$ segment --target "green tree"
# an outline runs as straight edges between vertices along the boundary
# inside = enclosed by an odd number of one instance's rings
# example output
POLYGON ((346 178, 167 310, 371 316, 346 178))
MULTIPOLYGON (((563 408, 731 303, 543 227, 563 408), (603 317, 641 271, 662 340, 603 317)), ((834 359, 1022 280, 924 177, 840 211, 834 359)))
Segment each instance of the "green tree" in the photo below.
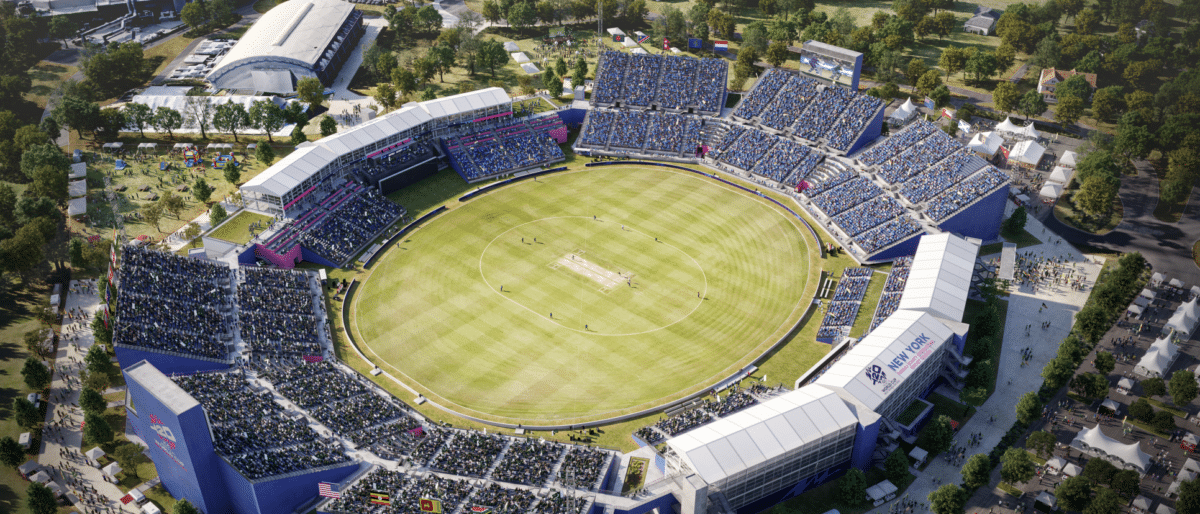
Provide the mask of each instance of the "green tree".
POLYGON ((1091 88, 1090 84, 1083 75, 1078 74, 1069 77, 1055 87, 1055 92, 1056 96, 1060 101, 1067 97, 1073 97, 1085 101, 1089 98, 1091 92, 1091 88))
POLYGON ((107 402, 100 393, 93 389, 89 388, 84 388, 81 393, 79 399, 79 406, 83 409, 86 414, 103 414, 107 407, 107 402))
POLYGON ((1071 96, 1060 97, 1055 109, 1055 120, 1066 126, 1074 124, 1083 115, 1084 109, 1084 102, 1079 98, 1071 96))
POLYGON ((325 115, 319 124, 320 133, 322 137, 327 137, 336 133, 338 128, 337 123, 331 116, 325 115))
POLYGON ((1114 140, 1114 150, 1130 158, 1144 158, 1149 155, 1150 151, 1154 145, 1154 140, 1153 136, 1147 127, 1143 125, 1129 125, 1125 126, 1119 126, 1117 134, 1114 140))
POLYGON ((1094 373, 1084 373, 1074 377, 1071 384, 1071 389, 1077 392, 1085 397, 1094 399, 1103 397, 1107 394, 1108 384, 1107 380, 1103 377, 1094 373))
POLYGON ((1054 494, 1060 507, 1068 511, 1081 511, 1090 504, 1093 492, 1091 484, 1086 478, 1079 476, 1065 478, 1054 490, 1054 494))
POLYGON ((998 70, 1002 72, 1010 68, 1014 64, 1016 57, 1016 50, 1012 45, 1006 44, 1002 44, 996 49, 995 54, 997 61, 998 70))
POLYGON ((866 496, 865 491, 867 484, 865 474, 860 470, 856 468, 851 468, 839 479, 838 484, 839 496, 842 502, 852 506, 857 505, 863 502, 866 496))
MULTIPOLYGON (((439 76, 439 82, 444 82, 444 73, 451 71, 452 67, 456 61, 456 50, 448 45, 440 44, 433 47, 428 51, 427 58, 432 62, 439 76)), ((528 7, 528 3, 522 3, 517 6, 524 6, 528 7)))
POLYGON ((8 436, 5 436, 0 439, 0 464, 10 467, 16 467, 22 464, 26 460, 24 450, 18 442, 8 436))
POLYGON ((765 58, 767 62, 773 66, 778 67, 782 65, 787 60, 790 55, 790 52, 787 47, 787 43, 783 41, 774 41, 767 47, 765 58))
POLYGON ((165 211, 169 212, 174 218, 179 219, 183 210, 186 206, 182 198, 174 194, 170 191, 165 191, 158 201, 158 203, 162 204, 165 211))
POLYGON ((186 25, 194 30, 201 29, 209 22, 209 15, 206 8, 207 2, 188 2, 180 12, 180 20, 186 25))
POLYGON ((1008 113, 1015 110, 1021 97, 1017 89, 1016 85, 1006 81, 1001 81, 995 88, 992 95, 994 104, 997 110, 1008 113))
MULTIPOLYGON (((240 180, 240 171, 238 167, 230 166, 223 167, 223 176, 226 181, 232 185, 237 186, 240 180)), ((270 145, 258 145, 256 149, 256 158, 260 158, 258 152, 259 152, 258 148, 270 145)))
POLYGON ((1095 367, 1101 374, 1106 375, 1112 372, 1115 367, 1115 357, 1110 352, 1099 351, 1096 356, 1094 363, 1095 367))
POLYGON ((963 70, 970 56, 968 51, 962 47, 950 45, 943 50, 939 58, 938 65, 946 71, 948 77, 961 70, 963 70))
POLYGON ((185 498, 176 503, 174 511, 174 514, 201 514, 198 509, 197 509, 185 498))
POLYGON ((1028 452, 1021 448, 1009 448, 1001 457, 1001 476, 1003 480, 1011 484, 1018 484, 1027 481, 1033 477, 1034 473, 1034 464, 1028 452))
POLYGON ((1005 220, 1003 224, 1003 229, 1006 234, 1012 236, 1017 236, 1023 231, 1027 220, 1027 213, 1024 206, 1019 206, 1014 211, 1010 217, 1005 220))
MULTIPOLYGON (((1111 488, 1118 494, 1132 499, 1141 494, 1140 485, 1141 477, 1136 471, 1130 470, 1118 470, 1113 475, 1110 484, 1111 488)), ((1165 412, 1163 414, 1170 414, 1165 412)))
POLYGON ((116 447, 112 453, 112 457, 116 460, 124 472, 136 478, 138 477, 137 466, 147 460, 142 450, 142 447, 134 443, 126 442, 116 447))
POLYGON ((50 18, 48 25, 48 32, 51 37, 58 40, 63 41, 74 35, 78 30, 78 26, 65 15, 58 15, 50 18))
POLYGON ((230 133, 234 138, 236 143, 238 140, 238 132, 244 129, 252 126, 250 116, 246 110, 241 104, 230 101, 217 106, 214 112, 212 122, 214 128, 221 131, 230 133))
POLYGON ((101 445, 106 444, 112 441, 114 437, 113 428, 102 415, 92 414, 85 415, 84 436, 85 440, 91 444, 101 445))
POLYGON ((324 87, 320 80, 314 77, 305 77, 297 81, 296 88, 298 98, 301 102, 306 103, 314 107, 320 106, 323 102, 324 98, 324 87))
POLYGON ((966 387, 959 394, 960 398, 965 404, 977 407, 981 406, 990 396, 987 387, 966 387))
MULTIPOLYGON (((98 123, 100 107, 97 103, 88 101, 80 92, 70 93, 64 93, 53 109, 53 117, 60 123, 76 131, 78 136, 82 138, 85 131, 91 132, 98 123)), ((74 83, 68 82, 63 89, 71 88, 74 83)))
MULTIPOLYGON (((491 76, 496 77, 495 70, 497 66, 502 66, 508 61, 509 57, 508 53, 504 49, 502 43, 496 40, 487 40, 480 44, 479 51, 479 56, 481 63, 488 68, 491 76)), ((581 58, 578 62, 584 62, 581 58)))
POLYGON ((68 253, 69 255, 69 260, 74 268, 82 269, 87 267, 87 263, 84 258, 83 245, 83 241, 80 237, 75 237, 70 240, 68 253))
POLYGON ((390 83, 385 82, 377 85, 376 90, 371 96, 379 106, 385 113, 394 108, 397 100, 396 93, 393 87, 390 83))
MULTIPOLYGON (((154 226, 156 230, 161 232, 159 226, 159 222, 163 213, 163 206, 156 202, 143 207, 140 211, 145 222, 154 226)), ((235 170, 236 168, 229 166, 225 167, 227 175, 230 170, 235 170)))
POLYGON ((1053 433, 1045 431, 1038 431, 1033 433, 1027 438, 1026 443, 1027 448, 1034 451, 1040 455, 1047 458, 1052 455, 1054 450, 1057 439, 1053 433))
POLYGON ((482 5, 480 13, 484 19, 493 24, 497 23, 504 17, 500 11, 499 4, 493 0, 485 0, 482 5))
POLYGON ((144 128, 153 125, 154 117, 154 111, 147 105, 135 102, 132 102, 125 105, 124 109, 127 121, 137 128, 141 137, 145 137, 144 132, 144 128))
POLYGON ((6 227, 11 228, 16 225, 16 215, 15 211, 17 203, 17 197, 14 189, 8 183, 0 183, 0 227, 6 227))
POLYGON ((24 428, 31 429, 37 426, 42 420, 42 416, 37 407, 27 399, 23 397, 14 398, 13 411, 18 425, 24 428))
POLYGON ((217 201, 210 210, 210 218, 212 226, 215 227, 221 224, 229 216, 221 203, 217 201))
POLYGON ((23 174, 31 180, 35 178, 39 169, 44 166, 48 166, 63 174, 68 173, 71 162, 64 152, 57 146, 51 143, 32 146, 21 155, 20 168, 23 174))
POLYGON ((35 391, 40 391, 50 384, 51 376, 49 369, 36 357, 31 356, 27 358, 21 371, 25 384, 31 389, 35 391))
POLYGON ((198 177, 193 185, 193 195, 199 202, 206 203, 210 200, 212 192, 216 189, 208 184, 203 177, 198 177))
POLYGON ((965 66, 966 72, 972 76, 976 82, 981 82, 997 74, 998 60, 995 54, 990 52, 975 52, 968 60, 965 66))
POLYGON ((884 468, 887 475, 888 479, 894 482, 899 482, 907 478, 909 474, 908 470, 909 466, 908 458, 902 449, 898 448, 887 456, 884 463, 884 468))
MULTIPOLYGON (((934 101, 936 106, 940 108, 949 105, 951 96, 946 84, 943 84, 936 87, 928 96, 934 101)), ((953 125, 956 130, 958 125, 953 125)))
POLYGON ((290 137, 290 142, 294 145, 299 145, 307 141, 307 137, 303 130, 301 126, 296 126, 293 130, 290 137))
POLYGON ((253 102, 249 110, 248 114, 251 127, 265 131, 269 141, 273 143, 273 132, 277 131, 282 128, 286 121, 284 117, 283 109, 273 102, 268 100, 260 100, 253 102))
POLYGON ((944 415, 940 415, 928 423, 926 427, 921 431, 917 444, 929 452, 930 455, 937 455, 949 449, 953 438, 953 430, 950 423, 950 418, 944 415))
POLYGON ((1082 10, 1075 17, 1074 21, 1076 33, 1083 34, 1093 34, 1101 21, 1101 17, 1094 8, 1089 7, 1082 10))
POLYGON ((979 453, 974 455, 967 460, 963 466, 961 471, 964 485, 970 489, 976 489, 984 486, 989 483, 992 466, 990 460, 986 454, 979 453))
POLYGON ((1040 41, 1039 41, 1033 54, 1031 55, 1030 64, 1036 66, 1043 68, 1052 68, 1058 66, 1061 56, 1061 48, 1055 35, 1048 35, 1040 41))
POLYGON ((58 510, 57 501, 53 491, 47 487, 37 482, 31 482, 27 489, 27 498, 26 505, 32 514, 55 514, 58 510))
MULTIPOLYGON (((255 149, 255 158, 265 165, 270 165, 273 161, 275 157, 275 153, 270 144, 258 144, 255 149)), ((236 176, 231 182, 229 171, 226 172, 225 179, 234 185, 240 177, 240 173, 235 170, 236 176)), ((226 167, 227 171, 231 167, 226 167)))
POLYGON ((1112 179, 1096 176, 1086 179, 1072 199, 1078 209, 1087 215, 1099 217, 1110 212, 1112 204, 1117 192, 1117 185, 1112 179))
POLYGON ((417 90, 418 82, 416 75, 410 70, 406 68, 399 68, 393 71, 392 76, 392 81, 397 91, 406 96, 417 90))
POLYGON ((1042 95, 1035 90, 1030 90, 1021 97, 1019 104, 1020 111, 1025 117, 1031 119, 1035 116, 1041 115, 1048 107, 1042 95))
POLYGON ((919 91, 926 95, 931 94, 933 90, 942 85, 941 76, 939 70, 929 70, 918 79, 916 86, 919 91))
POLYGON ((160 131, 167 131, 169 138, 173 139, 173 131, 182 127, 184 119, 182 114, 178 111, 166 106, 160 106, 155 111, 155 115, 153 121, 153 126, 160 131))
POLYGON ((930 503, 930 510, 936 514, 963 514, 968 494, 961 487, 956 484, 945 484, 929 494, 927 498, 930 503))
POLYGON ((906 76, 911 83, 915 84, 918 80, 924 76, 929 69, 922 58, 913 58, 907 66, 906 72, 906 76))
POLYGON ((145 80, 148 67, 141 44, 133 41, 97 48, 95 52, 84 52, 80 62, 83 73, 89 84, 104 97, 114 96, 132 87, 139 85, 145 80))
POLYGON ((1117 494, 1113 490, 1106 488, 1098 488, 1095 495, 1091 499, 1087 507, 1083 510, 1083 514, 1109 514, 1115 512, 1119 512, 1124 503, 1117 494))
POLYGON ((203 139, 207 139, 207 129, 212 126, 212 121, 214 113, 214 106, 209 101, 208 97, 196 96, 186 98, 183 115, 186 125, 199 128, 203 139))
POLYGON ((1022 423, 1028 424, 1040 417, 1042 406, 1040 401, 1036 393, 1031 391, 1024 394, 1017 403, 1015 410, 1018 420, 1022 423))
POLYGON ((1129 405, 1129 415, 1136 420, 1148 422, 1152 420, 1154 415, 1154 410, 1150 403, 1144 398, 1140 398, 1129 405))
POLYGON ((1167 391, 1164 380, 1161 378, 1149 378, 1140 382, 1143 392, 1147 397, 1154 396, 1160 396, 1165 395, 1167 391))
POLYGON ((32 183, 26 191, 26 194, 44 197, 61 202, 66 200, 68 196, 68 176, 66 172, 50 165, 42 165, 35 170, 32 183))

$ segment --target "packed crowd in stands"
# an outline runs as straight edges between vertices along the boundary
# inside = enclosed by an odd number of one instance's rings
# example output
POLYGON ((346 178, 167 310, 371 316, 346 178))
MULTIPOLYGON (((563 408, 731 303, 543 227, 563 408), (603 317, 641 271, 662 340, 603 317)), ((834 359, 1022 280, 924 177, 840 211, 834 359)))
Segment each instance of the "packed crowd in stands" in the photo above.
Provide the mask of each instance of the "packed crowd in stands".
POLYGON ((366 387, 357 379, 340 371, 330 361, 321 361, 296 366, 278 373, 263 376, 274 383, 277 391, 298 406, 306 409, 330 402, 357 396, 368 392, 366 387))
POLYGON ((570 507, 571 503, 565 495, 558 490, 554 490, 548 495, 543 497, 530 514, 582 514, 583 510, 588 504, 588 502, 580 498, 575 499, 573 511, 570 507))
POLYGON ((656 96, 656 84, 659 78, 659 71, 662 61, 657 55, 641 54, 636 54, 626 61, 626 68, 620 96, 627 105, 642 106, 649 106, 656 96))
POLYGON ((884 106, 882 100, 868 95, 860 94, 855 97, 846 108, 842 115, 825 134, 826 141, 829 147, 843 152, 848 151, 867 124, 872 121, 871 116, 884 106))
POLYGON ((941 130, 937 130, 916 144, 879 165, 879 175, 890 184, 898 184, 906 181, 911 177, 926 170, 927 168, 941 160, 954 151, 963 148, 962 144, 952 138, 941 130))
POLYGON ((848 301, 861 301, 865 294, 869 281, 869 277, 862 278, 858 277, 843 277, 839 282, 831 301, 835 302, 848 301))
POLYGON ((833 175, 821 180, 817 181, 809 188, 804 191, 804 195, 810 198, 818 196, 854 178, 858 177, 857 173, 851 170, 846 170, 833 175))
POLYGON ((522 514, 530 508, 536 498, 533 492, 525 489, 502 487, 495 483, 490 483, 477 490, 471 500, 473 505, 491 508, 495 514, 522 514))
POLYGON ((519 132, 509 132, 496 137, 491 137, 469 143, 447 141, 447 149, 455 169, 461 173, 465 180, 474 180, 507 173, 542 163, 547 163, 563 159, 564 155, 556 141, 543 130, 523 130, 519 132))
POLYGON ((249 267, 242 267, 238 273, 240 281, 237 287, 239 303, 239 319, 242 337, 255 352, 276 354, 317 355, 321 353, 317 328, 320 318, 314 309, 314 295, 308 282, 309 274, 297 271, 249 267))
POLYGON ((114 331, 114 343, 221 359, 227 358, 228 348, 223 339, 232 339, 230 307, 232 303, 227 287, 232 274, 227 266, 126 245, 121 273, 121 287, 116 309, 117 319, 114 331))
POLYGON ((406 213, 403 208, 392 202, 372 188, 361 188, 331 209, 316 223, 301 233, 298 240, 302 245, 335 263, 343 264, 349 260, 355 251, 370 241, 386 228, 406 213))
POLYGON ((403 412, 390 401, 375 393, 370 392, 338 401, 324 404, 311 409, 312 416, 337 433, 348 436, 356 432, 372 426, 389 422, 404 416, 403 412))
POLYGON ((551 442, 544 443, 534 439, 515 440, 510 444, 501 461, 493 471, 492 476, 494 480, 540 487, 546 483, 565 448, 563 445, 551 442))
POLYGON ((828 191, 813 198, 813 203, 819 207, 827 216, 833 217, 853 207, 882 194, 882 190, 870 180, 859 176, 855 177, 828 191))
POLYGON ((881 195, 848 210, 832 218, 832 222, 842 229, 848 236, 853 237, 903 214, 904 208, 890 196, 881 195))
MULTIPOLYGON (((792 175, 809 156, 812 151, 810 147, 796 143, 790 140, 776 137, 777 142, 771 149, 758 163, 751 171, 756 174, 761 175, 776 181, 780 182, 792 175)), ((802 173, 805 177, 809 173, 802 173)), ((804 179, 801 177, 796 181, 804 179)))
POLYGON ((596 485, 601 476, 609 454, 592 448, 580 447, 572 447, 567 452, 559 469, 557 478, 560 484, 566 485, 567 479, 573 475, 574 487, 581 489, 589 489, 596 485))
POLYGON ((722 397, 718 396, 718 400, 710 402, 704 407, 715 416, 721 417, 753 405, 757 403, 757 399, 751 393, 763 387, 759 384, 755 384, 749 389, 741 389, 735 385, 726 396, 722 397))
POLYGON ((721 160, 745 170, 751 170, 757 162, 764 157, 772 146, 781 139, 756 129, 749 129, 744 131, 744 135, 729 147, 724 148, 720 155, 721 160))
POLYGON ((483 477, 491 465, 504 448, 507 440, 499 436, 470 431, 457 432, 444 446, 442 450, 430 467, 448 473, 465 476, 483 477))
POLYGON ((358 446, 369 449, 382 458, 394 460, 402 460, 407 456, 411 455, 418 446, 433 441, 427 433, 435 429, 423 427, 413 417, 403 416, 396 421, 375 426, 349 435, 352 441, 358 446))
POLYGON ((678 153, 687 150, 694 151, 700 138, 701 121, 695 117, 678 114, 651 111, 644 114, 644 120, 647 127, 645 150, 678 153))
POLYGON ((970 150, 962 149, 953 153, 924 172, 908 180, 903 186, 900 193, 913 203, 921 203, 941 193, 963 178, 979 168, 975 167, 971 168, 967 167, 969 162, 983 162, 979 160, 974 160, 970 150))
POLYGON ((421 160, 431 157, 433 153, 426 144, 413 142, 391 152, 371 158, 365 159, 355 164, 353 172, 364 177, 375 177, 401 170, 421 160))
POLYGON ((885 248, 898 241, 921 230, 920 225, 907 216, 903 215, 853 238, 855 242, 869 254, 881 249, 885 248))
POLYGON ((748 119, 758 116, 773 99, 775 94, 795 75, 773 68, 768 70, 761 76, 751 92, 743 98, 733 113, 733 116, 748 119))
POLYGON ((897 310, 902 293, 907 281, 908 274, 911 269, 912 261, 912 256, 903 256, 894 260, 883 290, 868 331, 871 331, 897 310))
POLYGON ((600 147, 607 145, 616 115, 614 111, 591 109, 587 115, 587 120, 586 129, 579 138, 581 144, 589 146, 600 147))
POLYGON ((862 302, 846 301, 839 302, 830 302, 825 316, 822 321, 820 328, 835 327, 848 327, 853 325, 862 302))
POLYGON ((900 132, 891 136, 886 140, 858 154, 857 159, 868 165, 879 165, 896 155, 909 149, 934 132, 940 131, 934 124, 921 120, 917 120, 900 132))
POLYGON ((715 160, 721 159, 727 149, 732 149, 735 143, 745 134, 750 130, 739 125, 730 124, 716 146, 710 150, 707 156, 715 160))
POLYGON ((385 512, 400 514, 420 514, 420 498, 433 498, 441 501, 443 512, 448 513, 455 512, 474 487, 468 481, 447 479, 432 474, 424 476, 406 475, 402 473, 377 467, 368 474, 341 492, 340 497, 325 507, 325 511, 350 514, 364 514, 385 512), (371 502, 373 491, 390 495, 391 505, 385 508, 371 502))
POLYGON ((760 117, 762 125, 781 131, 788 128, 802 119, 802 114, 818 94, 818 82, 798 74, 788 74, 789 78, 775 97, 761 112, 760 117))
MULTIPOLYGON (((699 407, 690 409, 670 417, 660 420, 652 426, 668 436, 673 436, 699 426, 712 420, 712 418, 705 409, 699 407)), ((650 430, 649 433, 643 432, 646 427, 638 431, 639 437, 644 434, 655 439, 655 441, 643 438, 643 439, 652 444, 664 438, 650 430)))
POLYGON ((215 450, 228 458, 237 469, 249 478, 254 479, 347 462, 348 458, 337 441, 320 439, 316 433, 305 424, 289 417, 268 391, 252 391, 242 373, 206 373, 173 378, 176 384, 199 402, 203 407, 212 426, 215 450))
POLYGON ((625 148, 641 148, 645 143, 646 126, 643 119, 646 115, 641 111, 621 110, 616 113, 614 122, 615 126, 608 145, 625 148))
POLYGON ((814 141, 824 136, 847 106, 856 95, 850 89, 839 87, 826 87, 812 102, 808 109, 794 120, 795 134, 800 137, 814 141))
POLYGON ((981 171, 952 187, 942 194, 929 201, 925 213, 931 218, 937 221, 943 221, 962 208, 978 199, 987 193, 1010 181, 1008 175, 992 166, 987 166, 981 171))
POLYGON ((721 59, 707 58, 698 60, 691 57, 648 54, 629 54, 621 52, 609 51, 601 54, 598 64, 592 98, 595 103, 607 105, 619 102, 627 105, 646 106, 656 103, 664 108, 681 109, 695 107, 704 112, 719 112, 726 85, 727 63, 721 59))

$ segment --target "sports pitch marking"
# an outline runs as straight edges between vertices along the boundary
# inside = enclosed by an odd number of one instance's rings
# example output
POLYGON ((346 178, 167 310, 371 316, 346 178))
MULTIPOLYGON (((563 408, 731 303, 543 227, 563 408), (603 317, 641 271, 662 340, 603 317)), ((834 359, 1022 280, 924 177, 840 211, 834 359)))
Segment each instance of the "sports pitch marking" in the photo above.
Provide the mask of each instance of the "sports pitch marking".
POLYGON ((623 282, 631 285, 634 274, 630 272, 628 276, 621 273, 608 270, 597 264, 589 261, 574 253, 570 253, 558 259, 551 267, 556 270, 561 266, 592 280, 600 284, 602 292, 606 293, 623 282))

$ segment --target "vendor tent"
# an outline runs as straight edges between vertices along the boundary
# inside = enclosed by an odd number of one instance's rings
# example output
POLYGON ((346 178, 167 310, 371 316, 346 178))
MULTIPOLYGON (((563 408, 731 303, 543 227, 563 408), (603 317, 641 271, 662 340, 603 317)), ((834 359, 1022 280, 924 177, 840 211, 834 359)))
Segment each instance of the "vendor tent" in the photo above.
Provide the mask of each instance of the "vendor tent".
POLYGON ((69 177, 71 179, 76 179, 85 178, 87 174, 86 164, 82 162, 71 163, 71 171, 69 177))
POLYGON ((1079 476, 1082 470, 1079 466, 1073 463, 1069 463, 1064 466, 1062 471, 1064 475, 1069 476, 1067 477, 1079 476))
POLYGON ((1000 135, 993 131, 977 133, 967 145, 968 149, 988 159, 993 158, 1003 143, 1003 139, 1000 135))
POLYGON ((1076 166, 1077 156, 1076 152, 1069 150, 1064 152, 1062 156, 1059 160, 1059 165, 1073 168, 1076 166))
POLYGON ((1108 460, 1121 467, 1132 469, 1144 474, 1150 465, 1150 456, 1141 450, 1138 443, 1124 444, 1103 434, 1099 424, 1091 428, 1084 427, 1078 432, 1071 445, 1079 450, 1099 456, 1108 460))
POLYGON ((69 196, 73 198, 81 197, 87 195, 87 183, 86 179, 69 182, 68 188, 69 196))
POLYGON ((905 122, 914 116, 917 108, 910 98, 909 98, 889 116, 889 120, 894 120, 900 123, 905 122))
POLYGON ((1155 510, 1155 514, 1176 514, 1176 510, 1166 504, 1160 503, 1155 510))
POLYGON ((1128 307, 1126 312, 1135 316, 1140 316, 1143 311, 1143 307, 1137 304, 1133 304, 1128 307))
POLYGON ((1152 285, 1157 286, 1161 285, 1165 279, 1165 277, 1162 273, 1157 272, 1153 273, 1150 281, 1152 285))
POLYGON ((1051 508, 1055 507, 1056 503, 1056 499, 1054 495, 1047 491, 1041 491, 1036 498, 1036 502, 1046 505, 1051 508))
POLYGON ((99 447, 95 447, 88 451, 84 453, 88 458, 94 461, 98 461, 100 457, 104 456, 106 453, 99 447))
POLYGON ((502 43, 504 48, 507 52, 516 52, 521 50, 516 43, 512 41, 502 43))
POLYGON ((1164 333, 1171 331, 1175 332, 1179 338, 1184 340, 1189 339, 1197 324, 1200 320, 1200 306, 1198 303, 1199 298, 1193 298, 1192 300, 1180 305, 1168 321, 1163 327, 1164 333))
POLYGON ((531 74, 538 73, 540 70, 532 63, 523 63, 519 65, 527 74, 531 74))
POLYGON ((17 467, 19 473, 24 476, 30 476, 30 474, 38 470, 41 466, 36 460, 32 460, 25 463, 17 467))
POLYGON ((622 43, 623 46, 628 47, 635 47, 639 45, 631 38, 625 38, 623 42, 622 43))
POLYGON ((30 481, 42 484, 44 484, 48 482, 52 479, 50 475, 43 470, 39 470, 31 476, 29 477, 30 481))
POLYGON ((1063 189, 1062 185, 1051 182, 1046 182, 1043 186, 1039 193, 1043 197, 1054 199, 1058 198, 1061 194, 1063 189))
POLYGON ((644 55, 648 55, 648 53, 645 49, 638 47, 640 48, 635 48, 630 52, 634 54, 644 55))
POLYGON ((1183 288, 1184 284, 1182 281, 1177 278, 1173 278, 1167 283, 1173 287, 1179 288, 1183 288))
POLYGON ((523 52, 516 52, 511 54, 513 60, 518 63, 525 63, 530 61, 529 57, 523 52))
POLYGON ((1191 294, 1194 295, 1200 296, 1200 286, 1193 285, 1190 289, 1191 294))
POLYGON ((1119 410, 1119 404, 1111 399, 1106 399, 1102 402, 1101 406, 1115 413, 1119 410))
POLYGON ((1151 499, 1144 497, 1146 496, 1138 495, 1133 501, 1131 505, 1135 512, 1149 512, 1150 508, 1153 503, 1151 499))
POLYGON ((914 447, 913 450, 908 453, 908 456, 916 460, 918 466, 925 462, 928 457, 928 452, 920 447, 914 447))
POLYGON ((1040 133, 1035 129, 1033 121, 1023 127, 1020 132, 1023 135, 1035 139, 1040 137, 1040 133))
POLYGON ((86 197, 74 198, 68 202, 68 216, 77 216, 87 214, 87 202, 86 197))
POLYGON ((1046 468, 1053 470, 1061 470, 1066 463, 1066 461, 1060 457, 1055 456, 1050 459, 1046 461, 1046 468))
POLYGON ((112 462, 106 466, 101 469, 104 474, 111 478, 115 478, 116 474, 121 473, 122 469, 116 462, 112 462))
POLYGON ((872 502, 878 502, 886 500, 897 492, 898 488, 888 480, 885 480, 867 488, 866 492, 868 497, 872 502))
POLYGON ((1006 117, 1006 119, 1002 122, 996 126, 996 130, 1003 132, 1015 134, 1019 134, 1023 128, 1013 123, 1012 123, 1010 118, 1006 117))
POLYGON ((1153 301, 1156 297, 1156 293, 1152 290, 1148 288, 1144 288, 1139 294, 1140 297, 1143 297, 1151 301, 1153 301))
POLYGON ((1015 161, 1032 166, 1038 165, 1045 151, 1045 147, 1032 140, 1018 142, 1013 146, 1009 155, 1009 160, 1015 161))
POLYGON ((1164 377, 1178 356, 1179 347, 1172 342, 1170 336, 1165 336, 1154 342, 1135 366, 1134 371, 1142 376, 1153 377, 1164 377))
POLYGON ((1068 168, 1060 166, 1056 166, 1053 170, 1048 180, 1054 182, 1065 184, 1069 181, 1072 175, 1072 171, 1068 168))
POLYGON ((1027 203, 1031 201, 1030 197, 1024 194, 1019 194, 1015 197, 1019 200, 1025 203, 1027 203))

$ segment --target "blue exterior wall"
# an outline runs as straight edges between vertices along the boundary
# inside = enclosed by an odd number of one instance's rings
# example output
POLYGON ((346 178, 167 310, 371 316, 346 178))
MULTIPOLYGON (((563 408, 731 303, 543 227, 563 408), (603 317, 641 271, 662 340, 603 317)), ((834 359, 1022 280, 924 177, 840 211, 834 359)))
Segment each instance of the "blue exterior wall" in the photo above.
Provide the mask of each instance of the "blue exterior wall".
POLYGON ((230 510, 229 499, 221 482, 220 468, 223 464, 215 455, 207 421, 199 405, 177 415, 141 384, 126 377, 130 405, 127 405, 127 419, 137 434, 151 447, 146 453, 154 463, 164 487, 175 498, 186 498, 203 512, 209 514, 224 513, 230 510))
POLYGON ((340 482, 358 470, 358 464, 354 463, 332 469, 274 480, 268 480, 252 483, 225 461, 221 459, 221 467, 224 480, 233 507, 232 511, 241 514, 289 514, 302 505, 317 497, 318 482, 340 482))
POLYGON ((303 246, 301 246, 301 255, 303 261, 315 263, 321 265, 330 267, 335 269, 339 267, 336 263, 333 263, 317 254, 317 253, 310 250, 303 246))
POLYGON ((569 125, 577 125, 583 123, 583 122, 588 110, 571 108, 558 111, 558 114, 565 123, 569 125))
POLYGON ((986 241, 996 239, 999 235, 1003 214, 1008 193, 1008 186, 998 189, 965 210, 955 215, 938 225, 942 230, 968 237, 975 237, 986 241))
POLYGON ((957 349, 959 356, 963 354, 965 347, 965 343, 969 329, 967 334, 960 335, 956 334, 953 335, 953 343, 957 349))
POLYGON ((872 456, 875 449, 880 427, 882 422, 882 416, 873 423, 865 426, 860 423, 856 427, 856 432, 854 445, 851 456, 851 461, 850 465, 855 468, 865 471, 872 465, 872 456))
POLYGON ((116 355, 120 367, 125 368, 143 360, 150 362, 156 368, 166 375, 179 374, 188 374, 203 371, 221 370, 229 368, 229 364, 169 355, 151 351, 142 350, 120 346, 115 346, 116 355))
POLYGON ((914 235, 901 243, 896 245, 881 252, 870 256, 869 260, 873 261, 878 260, 889 260, 904 256, 914 255, 920 239, 924 234, 923 232, 914 235))
POLYGON ((884 109, 880 109, 872 120, 868 123, 867 127, 846 153, 846 155, 851 155, 880 136, 884 120, 884 109))
POLYGON ((238 264, 245 266, 254 266, 257 262, 257 257, 254 251, 255 245, 249 245, 243 252, 238 255, 238 264))

